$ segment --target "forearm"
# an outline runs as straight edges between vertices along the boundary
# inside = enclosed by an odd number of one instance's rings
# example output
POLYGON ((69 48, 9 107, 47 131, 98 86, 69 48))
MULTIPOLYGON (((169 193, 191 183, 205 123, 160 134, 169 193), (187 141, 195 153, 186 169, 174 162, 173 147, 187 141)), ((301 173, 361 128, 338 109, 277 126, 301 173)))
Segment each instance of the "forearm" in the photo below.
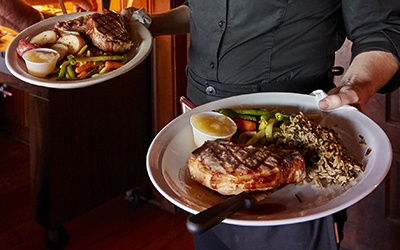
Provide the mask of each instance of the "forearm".
POLYGON ((382 51, 370 51, 359 54, 355 57, 339 84, 339 86, 347 85, 352 84, 358 91, 363 91, 365 96, 369 98, 374 94, 388 82, 395 75, 399 68, 399 64, 396 59, 391 53, 382 51))
POLYGON ((389 82, 399 69, 399 64, 395 57, 390 52, 376 51, 369 51, 358 54, 354 59, 337 87, 328 92, 328 96, 319 102, 319 106, 323 109, 332 109, 340 107, 344 105, 353 105, 363 112, 367 103, 373 95, 387 83, 389 82))
POLYGON ((2 5, 0 9, 0 25, 4 26, 19 32, 33 24, 40 21, 42 16, 41 16, 40 12, 36 10, 29 5, 22 1, 16 1, 2 0, 0 3, 2 5))
POLYGON ((190 17, 189 8, 185 5, 183 5, 164 13, 156 14, 151 14, 152 22, 149 28, 150 32, 152 33, 153 37, 164 35, 172 35, 185 34, 190 32, 190 17))

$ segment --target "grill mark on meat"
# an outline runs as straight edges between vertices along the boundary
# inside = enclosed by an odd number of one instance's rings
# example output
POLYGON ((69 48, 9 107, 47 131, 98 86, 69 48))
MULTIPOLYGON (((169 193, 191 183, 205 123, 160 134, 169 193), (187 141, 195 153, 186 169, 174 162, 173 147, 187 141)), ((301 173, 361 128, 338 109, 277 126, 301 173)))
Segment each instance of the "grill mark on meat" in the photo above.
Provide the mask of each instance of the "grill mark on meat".
POLYGON ((54 25, 55 30, 66 31, 73 31, 77 32, 82 35, 84 35, 86 31, 86 24, 89 19, 92 16, 89 14, 87 15, 80 16, 78 17, 73 19, 60 21, 56 22, 55 27, 54 25))
POLYGON ((104 51, 110 51, 118 53, 122 53, 127 51, 131 49, 134 44, 130 37, 128 32, 125 27, 123 22, 123 18, 116 13, 107 10, 103 10, 103 13, 96 13, 92 14, 90 19, 86 22, 86 33, 90 38, 93 44, 99 48, 104 51))
POLYGON ((108 14, 103 15, 101 14, 94 14, 93 18, 98 28, 99 32, 106 34, 111 38, 123 40, 129 40, 130 38, 126 31, 124 26, 119 22, 116 22, 117 18, 118 17, 111 12, 108 14))
POLYGON ((105 9, 102 13, 96 13, 80 16, 74 19, 57 22, 54 27, 55 30, 60 32, 73 31, 77 32, 82 36, 91 40, 92 44, 100 49, 107 52, 124 53, 128 51, 133 47, 134 43, 131 39, 125 25, 123 18, 117 13, 105 9))
POLYGON ((304 180, 306 173, 304 159, 300 153, 296 150, 281 150, 275 152, 267 149, 267 147, 257 147, 249 145, 243 145, 221 140, 215 141, 208 141, 198 148, 193 151, 188 163, 191 178, 205 186, 224 194, 236 194, 245 191, 260 191, 273 189, 283 184, 290 183, 298 183, 304 180))

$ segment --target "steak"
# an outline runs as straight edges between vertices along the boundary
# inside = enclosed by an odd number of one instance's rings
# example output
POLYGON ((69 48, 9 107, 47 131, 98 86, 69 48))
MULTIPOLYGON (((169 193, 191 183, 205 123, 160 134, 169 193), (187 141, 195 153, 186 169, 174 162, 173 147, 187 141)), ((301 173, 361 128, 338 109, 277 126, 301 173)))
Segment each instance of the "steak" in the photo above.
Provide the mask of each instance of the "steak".
POLYGON ((87 14, 89 15, 83 15, 73 19, 60 21, 56 22, 54 28, 59 31, 70 32, 70 31, 77 32, 81 35, 84 35, 86 32, 86 24, 89 19, 91 15, 87 14))
POLYGON ((86 33, 90 38, 93 44, 100 49, 107 52, 123 53, 128 51, 132 48, 134 44, 130 37, 128 32, 124 24, 124 20, 122 16, 115 12, 104 9, 102 13, 97 13, 91 14, 89 18, 86 23, 86 33))
POLYGON ((224 195, 233 195, 238 194, 244 191, 264 191, 276 188, 283 184, 298 183, 302 182, 306 176, 305 160, 298 150, 271 150, 264 146, 257 146, 238 144, 222 140, 207 141, 200 147, 193 151, 188 161, 189 172, 192 179, 207 187, 224 195))

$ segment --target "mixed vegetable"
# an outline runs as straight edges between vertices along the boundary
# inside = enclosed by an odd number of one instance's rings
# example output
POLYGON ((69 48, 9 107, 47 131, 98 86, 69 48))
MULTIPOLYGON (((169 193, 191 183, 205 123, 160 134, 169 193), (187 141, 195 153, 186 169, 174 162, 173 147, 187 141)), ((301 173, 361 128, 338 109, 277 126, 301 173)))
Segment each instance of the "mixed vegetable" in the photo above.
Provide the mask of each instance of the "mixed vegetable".
POLYGON ((66 32, 62 33, 51 30, 45 30, 31 38, 21 39, 18 44, 16 51, 21 58, 26 51, 37 48, 49 48, 58 52, 60 56, 55 70, 46 77, 54 77, 58 80, 70 80, 81 79, 98 76, 119 68, 127 62, 128 58, 128 54, 108 52, 102 51, 90 42, 85 40, 79 33, 73 32, 66 32))
POLYGON ((75 55, 69 54, 49 76, 53 76, 56 75, 58 80, 63 80, 82 79, 86 78, 93 77, 106 73, 123 66, 127 59, 127 55, 115 55, 97 50, 92 50, 88 48, 88 45, 86 45, 75 55))
POLYGON ((283 123, 290 124, 289 115, 284 114, 283 110, 273 109, 275 110, 257 109, 219 109, 218 112, 223 114, 229 117, 236 123, 237 127, 240 132, 239 137, 240 142, 250 145, 257 143, 262 144, 268 144, 274 141, 274 135, 280 131, 280 127, 283 123))

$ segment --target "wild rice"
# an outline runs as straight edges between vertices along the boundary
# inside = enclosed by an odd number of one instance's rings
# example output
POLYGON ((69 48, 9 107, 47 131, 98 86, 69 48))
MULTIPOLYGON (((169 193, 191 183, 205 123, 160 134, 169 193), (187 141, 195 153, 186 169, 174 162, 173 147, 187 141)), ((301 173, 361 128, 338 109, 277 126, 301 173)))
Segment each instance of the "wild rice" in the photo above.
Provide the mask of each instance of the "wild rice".
POLYGON ((310 182, 314 181, 314 184, 319 187, 326 187, 333 184, 338 185, 346 185, 353 180, 364 171, 364 167, 360 164, 349 154, 344 146, 340 143, 338 135, 334 130, 320 125, 307 118, 301 111, 298 115, 292 116, 290 125, 282 125, 280 133, 277 133, 276 138, 277 145, 298 149, 302 152, 306 160, 307 174, 306 182, 310 182))

